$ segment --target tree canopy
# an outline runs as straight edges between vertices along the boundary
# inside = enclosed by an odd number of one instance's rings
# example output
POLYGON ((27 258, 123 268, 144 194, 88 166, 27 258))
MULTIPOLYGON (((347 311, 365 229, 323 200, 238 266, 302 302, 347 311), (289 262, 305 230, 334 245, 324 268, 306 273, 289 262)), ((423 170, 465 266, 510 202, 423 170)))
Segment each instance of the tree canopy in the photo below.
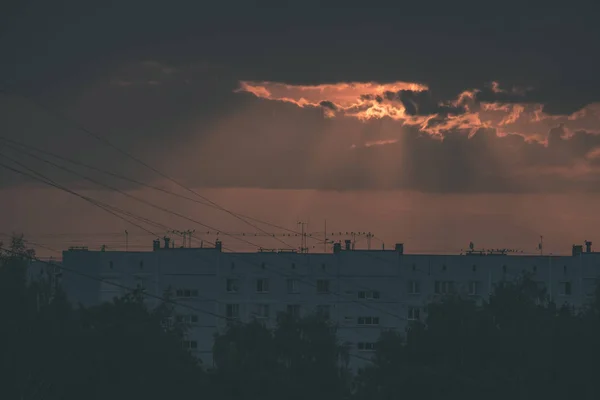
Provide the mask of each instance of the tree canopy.
POLYGON ((136 289, 112 302, 92 307, 73 307, 53 278, 51 268, 32 279, 27 269, 35 253, 26 247, 22 237, 14 237, 5 248, 0 245, 0 394, 5 399, 151 399, 205 397, 216 399, 327 399, 386 400, 406 398, 433 399, 444 397, 467 399, 591 398, 600 392, 597 363, 600 352, 600 289, 584 308, 578 309, 553 303, 527 274, 514 281, 500 283, 488 299, 449 295, 427 305, 424 321, 412 323, 405 332, 391 330, 382 332, 369 364, 353 373, 348 368, 351 354, 348 344, 341 343, 335 326, 321 314, 310 314, 301 318, 281 313, 274 323, 258 319, 246 324, 234 323, 215 335, 213 351, 215 366, 206 370, 181 343, 187 327, 176 322, 175 308, 167 292, 160 306, 151 309, 144 300, 144 293, 136 289))

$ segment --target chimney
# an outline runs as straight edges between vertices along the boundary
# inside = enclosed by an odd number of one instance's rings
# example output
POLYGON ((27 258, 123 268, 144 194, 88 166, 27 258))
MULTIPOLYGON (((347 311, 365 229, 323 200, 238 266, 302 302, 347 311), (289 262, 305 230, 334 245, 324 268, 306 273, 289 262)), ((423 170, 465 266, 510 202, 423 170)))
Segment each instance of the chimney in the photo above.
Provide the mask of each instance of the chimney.
POLYGON ((345 240, 345 250, 347 251, 351 251, 351 242, 353 241, 349 240, 345 240))
POLYGON ((170 248, 170 238, 169 238, 165 236, 163 239, 164 241, 164 248, 166 249, 170 248))
POLYGON ((156 251, 160 249, 160 241, 159 239, 155 239, 154 241, 153 239, 153 251, 156 251))
POLYGON ((586 253, 591 253, 592 251, 592 242, 586 240, 585 243, 586 249, 586 253))
POLYGON ((215 245, 215 249, 220 252, 222 251, 222 242, 220 240, 216 240, 215 245))
POLYGON ((334 255, 335 254, 340 253, 341 251, 341 243, 337 242, 339 243, 334 243, 333 248, 334 255))
POLYGON ((572 256, 576 256, 580 255, 583 251, 583 246, 581 245, 573 245, 572 248, 572 256))
POLYGON ((399 253, 399 254, 403 254, 404 247, 403 243, 396 243, 395 246, 395 251, 399 253))

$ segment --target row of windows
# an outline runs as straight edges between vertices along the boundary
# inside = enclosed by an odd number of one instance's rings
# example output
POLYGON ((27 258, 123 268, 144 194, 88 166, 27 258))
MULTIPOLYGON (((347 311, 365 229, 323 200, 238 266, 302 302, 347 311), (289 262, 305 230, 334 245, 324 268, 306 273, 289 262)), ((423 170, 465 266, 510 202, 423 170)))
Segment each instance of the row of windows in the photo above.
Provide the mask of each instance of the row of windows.
MULTIPOLYGON (((269 318, 271 315, 271 309, 269 304, 255 304, 251 313, 253 317, 260 318, 269 318)), ((240 319, 240 304, 226 304, 226 318, 236 320, 240 319)), ((356 322, 358 326, 380 325, 380 318, 372 316, 362 316, 356 318, 356 322)), ((418 307, 409 307, 407 318, 409 320, 420 320, 421 314, 421 309, 418 307)), ((300 315, 301 306, 297 304, 291 304, 286 306, 286 312, 298 318, 300 315)), ((330 305, 318 305, 316 308, 317 313, 327 318, 330 318, 330 305)), ((345 323, 352 323, 355 319, 354 317, 345 317, 345 323)))
POLYGON ((185 298, 198 297, 200 292, 196 289, 177 289, 176 292, 176 296, 181 298, 185 298))
MULTIPOLYGON (((414 262, 411 266, 412 271, 420 270, 414 262)), ((114 269, 114 263, 111 259, 108 263, 110 269, 114 269)), ((144 261, 140 260, 138 264, 139 268, 143 269, 144 265, 144 261)), ((475 272, 477 271, 477 265, 474 263, 471 267, 472 271, 475 272)), ((502 270, 505 274, 508 268, 507 265, 502 265, 502 270)), ((563 271, 566 275, 568 269, 567 265, 563 265, 563 271)), ((441 267, 441 271, 446 271, 447 267, 444 263, 441 267)), ((267 263, 263 262, 261 264, 261 269, 265 269, 267 263)), ((537 272, 537 265, 533 265, 532 268, 533 272, 537 272)), ((291 263, 292 269, 295 269, 296 265, 295 263, 291 263)), ((234 269, 235 267, 235 263, 231 262, 231 268, 234 269)), ((326 264, 321 264, 321 268, 324 269, 326 268, 326 264)), ((427 266, 428 270, 430 270, 430 266, 427 266)))
MULTIPOLYGON (((455 281, 434 281, 434 294, 449 294, 455 292, 455 281)), ((256 279, 256 293, 269 293, 269 279, 265 278, 256 279)), ((317 280, 316 290, 318 294, 325 294, 330 293, 330 280, 317 280)), ((381 295, 379 291, 372 290, 366 291, 358 291, 358 299, 380 299, 381 295)), ((175 296, 186 298, 199 296, 199 291, 196 289, 178 289, 175 296)), ((238 293, 240 290, 239 279, 227 279, 226 286, 227 292, 232 293, 238 293)), ((477 281, 469 281, 467 287, 469 295, 479 295, 481 290, 481 282, 477 281)), ((294 294, 300 293, 299 288, 299 281, 295 279, 287 279, 287 293, 294 294)), ((559 291, 561 295, 572 295, 572 283, 568 281, 559 282, 559 291)), ((418 281, 408 281, 408 294, 421 294, 421 283, 418 281)), ((544 285, 541 281, 539 284, 544 285)))
MULTIPOLYGON (((436 294, 445 294, 454 292, 454 281, 435 281, 434 288, 436 294)), ((256 280, 256 293, 268 293, 270 289, 269 278, 260 278, 256 280)), ((228 293, 239 293, 240 289, 240 280, 236 278, 231 278, 226 280, 226 289, 228 293)), ((358 291, 358 299, 380 299, 381 295, 379 291, 375 290, 358 291)), ((317 280, 317 293, 323 294, 330 293, 330 280, 317 280)), ((299 288, 299 281, 295 279, 287 279, 287 293, 294 294, 300 293, 299 288)), ((408 281, 408 292, 411 294, 420 294, 421 290, 421 285, 419 281, 408 281)), ((469 284, 469 294, 474 295, 479 294, 479 289, 480 283, 472 280, 469 284)))
MULTIPOLYGON (((269 318, 271 313, 270 312, 270 305, 266 304, 256 304, 252 311, 252 316, 259 318, 269 318)), ((239 304, 226 304, 226 317, 230 319, 240 319, 240 309, 239 304)), ((300 317, 300 305, 295 304, 291 304, 286 306, 286 312, 291 315, 296 317, 300 317)), ((316 310, 318 314, 328 318, 330 317, 330 305, 317 305, 316 310)))
MULTIPOLYGON (((257 293, 267 293, 270 291, 269 278, 260 278, 256 280, 256 284, 255 289, 257 293)), ((238 293, 241 287, 239 279, 235 278, 226 279, 226 291, 229 293, 238 293)), ((317 280, 316 285, 316 289, 317 293, 324 294, 330 293, 330 280, 317 280)), ((296 279, 287 279, 287 292, 291 294, 300 293, 299 288, 299 281, 296 279)))
POLYGON ((198 319, 198 315, 192 314, 188 315, 177 315, 176 318, 177 322, 181 323, 188 324, 198 323, 199 317, 198 319))

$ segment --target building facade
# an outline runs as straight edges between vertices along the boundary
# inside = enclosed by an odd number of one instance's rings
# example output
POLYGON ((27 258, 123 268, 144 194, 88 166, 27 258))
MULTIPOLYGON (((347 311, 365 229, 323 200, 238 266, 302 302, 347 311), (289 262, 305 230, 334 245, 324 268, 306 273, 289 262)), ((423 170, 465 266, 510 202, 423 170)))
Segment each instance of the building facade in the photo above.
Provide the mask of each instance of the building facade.
MULTIPOLYGON (((225 329, 229 319, 247 322, 255 318, 273 327, 278 312, 289 312, 301 315, 317 311, 327 315, 339 327, 338 336, 350 347, 352 367, 359 367, 368 359, 382 330, 389 329, 405 330, 410 321, 424 319, 424 306, 447 293, 456 292, 479 299, 488 297, 497 282, 516 278, 525 271, 530 272, 539 286, 545 288, 550 298, 559 304, 567 303, 577 306, 585 304, 593 294, 600 269, 600 253, 591 252, 591 245, 584 251, 581 246, 574 246, 573 256, 522 256, 499 253, 470 252, 466 255, 433 255, 405 254, 401 244, 393 250, 356 250, 336 244, 332 253, 309 254, 290 252, 229 253, 221 251, 221 245, 219 241, 214 248, 172 248, 155 244, 152 252, 90 251, 86 249, 72 249, 63 253, 63 264, 66 270, 78 271, 82 274, 63 272, 62 284, 72 300, 89 306, 109 301, 133 288, 142 288, 151 296, 162 296, 168 290, 177 302, 178 318, 188 323, 190 327, 185 345, 199 357, 207 367, 212 366, 212 349, 214 334, 225 329)), ((150 296, 150 302, 161 301, 150 296)))

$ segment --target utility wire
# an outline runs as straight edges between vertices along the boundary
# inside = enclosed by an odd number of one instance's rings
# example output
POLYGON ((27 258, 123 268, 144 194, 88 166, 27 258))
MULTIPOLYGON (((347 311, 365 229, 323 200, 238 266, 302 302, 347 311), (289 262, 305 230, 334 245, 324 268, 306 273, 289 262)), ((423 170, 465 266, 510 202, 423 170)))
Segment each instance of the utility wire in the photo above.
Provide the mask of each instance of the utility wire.
MULTIPOLYGON (((81 178, 119 193, 123 195, 159 210, 174 215, 212 230, 218 230, 218 229, 202 222, 155 204, 144 199, 137 197, 119 189, 88 177, 70 169, 39 157, 23 150, 22 153, 65 171, 75 175, 81 178)), ((246 243, 258 248, 261 246, 226 232, 221 232, 225 235, 246 243)), ((287 246, 293 248, 291 245, 277 238, 276 239, 287 246)))
MULTIPOLYGON (((158 191, 183 199, 213 208, 218 208, 213 204, 200 200, 185 196, 175 192, 152 185, 145 183, 141 181, 118 174, 78 161, 44 150, 42 150, 34 146, 26 144, 1 136, 0 135, 0 140, 30 149, 76 165, 82 166, 95 171, 132 183, 158 191)), ((235 213, 244 218, 282 230, 292 233, 300 235, 301 232, 255 218, 239 213, 235 213)), ((14 146, 7 146, 14 149, 14 146)))
MULTIPOLYGON (((145 201, 134 196, 129 196, 143 203, 151 205, 155 207, 182 217, 191 221, 199 224, 209 228, 210 229, 216 230, 216 228, 211 227, 184 216, 178 213, 173 212, 169 210, 145 201)), ((350 300, 366 308, 370 308, 384 313, 399 319, 402 320, 407 320, 408 318, 400 316, 383 309, 379 309, 371 306, 366 303, 355 300, 350 300)), ((280 275, 282 275, 288 278, 292 278, 296 279, 316 288, 318 286, 309 281, 303 280, 296 276, 287 274, 283 274, 279 271, 275 269, 268 269, 280 275)), ((341 294, 333 292, 329 292, 329 293, 341 298, 345 298, 341 294)), ((276 255, 289 260, 294 261, 284 256, 280 253, 275 253, 276 255)), ((246 240, 241 240, 243 241, 257 247, 259 247, 251 242, 246 240)), ((233 253, 236 253, 230 249, 223 247, 224 249, 228 250, 233 253)), ((215 245, 216 243, 207 242, 211 244, 215 245)), ((70 193, 76 193, 74 192, 69 190, 70 193)), ((308 265, 308 260, 305 264, 308 265)), ((0 166, 4 166, 2 163, 0 166)))
MULTIPOLYGON (((95 138, 97 140, 112 148, 126 157, 131 159, 149 169, 158 175, 168 180, 178 186, 190 192, 200 198, 215 206, 217 208, 231 215, 245 223, 264 233, 268 233, 266 231, 245 219, 238 214, 223 207, 211 200, 179 182, 173 178, 153 167, 147 163, 115 145, 110 141, 101 135, 95 133, 89 129, 75 121, 72 120, 64 114, 45 106, 28 96, 26 96, 31 102, 58 118, 69 122, 74 125, 80 130, 95 138)), ((4 91, 2 88, 0 91, 4 91)), ((290 246, 287 243, 286 246, 290 246)))
POLYGON ((153 236, 157 236, 155 233, 140 225, 136 223, 129 220, 121 215, 118 214, 110 209, 111 207, 101 202, 80 194, 55 183, 53 181, 41 179, 36 176, 9 166, 3 163, 0 163, 0 167, 10 170, 14 172, 28 177, 67 192, 85 200, 96 206, 125 221, 147 232, 152 234, 153 236))
MULTIPOLYGON (((130 293, 134 292, 138 289, 94 276, 80 272, 57 263, 40 259, 36 257, 30 257, 30 259, 76 275, 102 283, 111 286, 117 287, 130 293)), ((164 296, 150 293, 144 291, 144 297, 152 298, 163 302, 169 304, 194 311, 203 314, 227 321, 227 322, 240 323, 238 319, 230 317, 195 307, 185 303, 180 302, 164 296)), ((23 255, 13 250, 2 248, 0 248, 0 252, 5 252, 14 256, 20 256, 23 255)), ((374 360, 364 357, 348 353, 349 356, 371 362, 374 360)), ((206 300, 218 303, 220 302, 213 298, 203 297, 206 300)))

